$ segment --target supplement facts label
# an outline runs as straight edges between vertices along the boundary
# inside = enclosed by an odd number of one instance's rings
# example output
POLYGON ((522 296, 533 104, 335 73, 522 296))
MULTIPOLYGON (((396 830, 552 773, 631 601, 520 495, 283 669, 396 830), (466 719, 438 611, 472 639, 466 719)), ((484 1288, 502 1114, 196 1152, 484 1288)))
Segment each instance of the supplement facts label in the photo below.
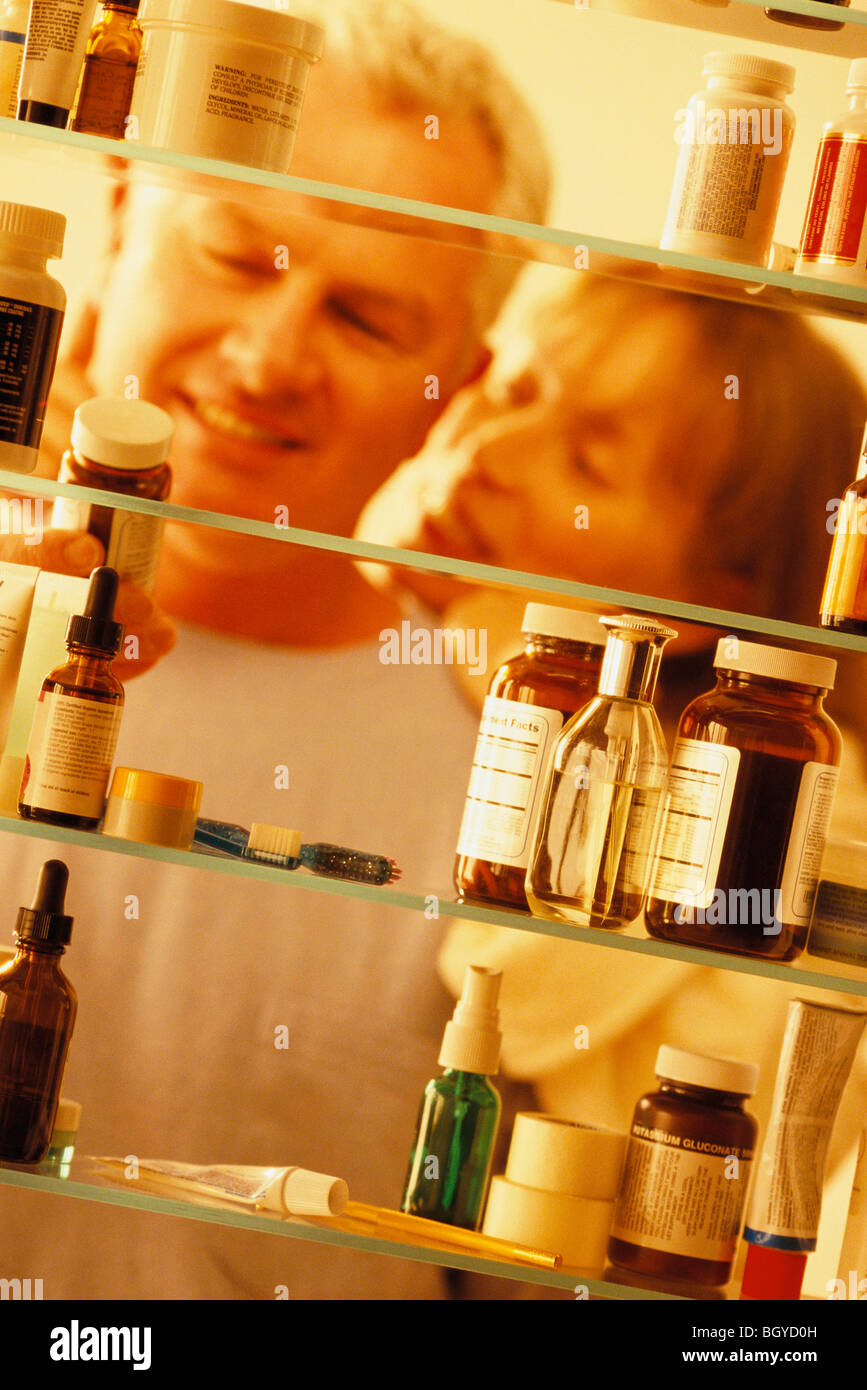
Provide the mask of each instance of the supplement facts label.
POLYGON ((815 261, 826 258, 848 265, 856 264, 867 210, 867 137, 832 135, 824 140, 818 157, 810 199, 808 219, 803 233, 800 260, 815 261))
POLYGON ((674 901, 701 908, 709 907, 713 898, 741 754, 735 748, 680 737, 675 743, 670 768, 665 820, 653 872, 651 896, 666 901, 674 901))
POLYGON ((28 806, 74 815, 97 818, 101 815, 121 721, 122 705, 98 702, 50 690, 41 694, 37 703, 30 735, 21 800, 28 806))
POLYGON ((457 850, 458 854, 525 868, 529 861, 530 832, 550 752, 564 717, 556 710, 488 696, 484 704, 457 850))
POLYGON ((780 889, 779 920, 805 926, 809 925, 840 769, 811 761, 804 765, 780 889))
POLYGON ((63 311, 25 301, 0 297, 0 442, 37 448, 41 437, 46 402, 53 373, 63 318, 63 311))
POLYGON ((853 963, 863 967, 867 962, 867 889, 851 884, 843 884, 826 878, 819 883, 808 946, 809 953, 853 963))
POLYGON ((709 1261, 730 1261, 734 1254, 748 1182, 752 1151, 649 1129, 633 1123, 611 1236, 637 1246, 709 1261))

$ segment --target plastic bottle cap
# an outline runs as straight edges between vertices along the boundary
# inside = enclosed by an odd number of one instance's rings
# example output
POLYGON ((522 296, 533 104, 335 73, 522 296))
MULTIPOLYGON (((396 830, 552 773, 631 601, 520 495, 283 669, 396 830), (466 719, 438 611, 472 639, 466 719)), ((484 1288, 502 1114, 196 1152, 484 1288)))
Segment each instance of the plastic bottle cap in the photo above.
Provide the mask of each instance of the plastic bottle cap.
POLYGON ((829 690, 834 688, 837 664, 834 659, 773 646, 726 637, 719 639, 713 665, 718 670, 733 671, 762 676, 795 684, 829 690), (731 655, 729 648, 735 645, 735 655, 731 655))
POLYGON ((525 608, 521 628, 522 634, 538 634, 604 647, 605 637, 599 626, 599 615, 574 609, 538 603, 528 603, 525 608))
POLYGON ((76 1133, 79 1127, 82 1106, 79 1102, 62 1097, 59 1102, 53 1127, 53 1133, 61 1133, 65 1134, 76 1133))
POLYGON ((342 1179, 296 1167, 286 1175, 282 1190, 282 1199, 287 1211, 296 1215, 325 1216, 341 1214, 346 1206, 349 1195, 348 1184, 342 1179))
POLYGON ((197 812, 201 803, 203 783, 162 773, 119 766, 115 768, 109 793, 110 798, 139 801, 144 803, 197 812))
POLYGON ((76 645, 94 648, 112 656, 119 649, 124 630, 123 625, 114 621, 114 609, 118 586, 118 574, 111 566, 100 566, 91 572, 87 598, 84 613, 73 615, 68 622, 65 641, 67 646, 76 645))
POLYGON ((68 868, 63 861, 52 859, 43 864, 31 907, 21 907, 17 915, 15 934, 20 941, 44 941, 54 945, 65 945, 70 941, 73 918, 64 913, 65 895, 68 882, 68 868))
POLYGON ((777 84, 786 92, 792 92, 795 86, 796 74, 795 68, 788 64, 750 54, 723 52, 713 52, 705 56, 702 72, 706 76, 733 76, 750 77, 777 84))
POLYGON ((666 1045, 661 1045, 657 1054, 655 1073, 659 1078, 718 1091, 742 1095, 753 1095, 756 1089, 759 1072, 758 1065, 730 1059, 712 1057, 683 1050, 666 1045))
POLYGON ((167 412, 146 400, 105 397, 96 397, 82 403, 75 410, 71 436, 72 448, 88 459, 115 468, 135 470, 157 467, 167 459, 175 423, 167 412))
POLYGON ((470 964, 466 969, 462 993, 454 1011, 453 1018, 446 1026, 439 1058, 439 1066, 486 1075, 495 1074, 498 1070, 502 1036, 499 1027, 499 1014, 497 1003, 503 972, 470 964))
POLYGON ((62 255, 66 225, 66 218, 63 214, 44 208, 0 200, 0 233, 14 237, 26 249, 43 254, 49 258, 58 258, 62 255))
POLYGON ((800 1297, 807 1260, 807 1253, 782 1251, 772 1247, 750 1244, 745 1263, 740 1298, 746 1300, 762 1301, 771 1300, 798 1301, 800 1297))
POLYGON ((847 80, 847 90, 860 89, 867 88, 867 58, 854 59, 850 65, 847 80))

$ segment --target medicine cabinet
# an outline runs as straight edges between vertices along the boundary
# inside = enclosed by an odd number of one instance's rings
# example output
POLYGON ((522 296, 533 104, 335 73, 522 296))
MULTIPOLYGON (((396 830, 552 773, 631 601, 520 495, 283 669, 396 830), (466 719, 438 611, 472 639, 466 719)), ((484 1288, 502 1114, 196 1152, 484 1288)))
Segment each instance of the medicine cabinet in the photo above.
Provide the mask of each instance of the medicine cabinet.
MULTIPOLYGON (((616 277, 799 313, 807 312, 860 322, 867 319, 867 290, 812 280, 780 271, 710 261, 608 237, 578 226, 542 226, 355 189, 146 149, 131 141, 121 151, 149 182, 228 199, 363 224, 373 212, 387 216, 389 226, 411 235, 426 221, 436 223, 438 238, 465 244, 467 229, 484 233, 491 252, 562 267, 566 271, 616 277)), ((395 549, 245 518, 125 497, 122 507, 191 524, 325 549, 341 555, 421 568, 487 584, 574 598, 746 634, 759 633, 773 640, 867 653, 867 639, 796 624, 527 573, 395 549)), ((75 1160, 70 1178, 63 1180, 0 1165, 0 1183, 45 1191, 433 1263, 569 1290, 576 1284, 575 1274, 546 1272, 423 1244, 372 1237, 361 1224, 276 1219, 111 1185, 75 1160)), ((539 13, 556 4, 611 13, 640 31, 650 22, 703 30, 710 36, 769 43, 837 58, 841 99, 848 59, 867 54, 867 10, 834 10, 844 27, 832 34, 773 24, 763 15, 762 0, 736 0, 723 9, 680 0, 532 0, 539 13)), ((341 898, 363 899, 425 917, 429 900, 423 884, 381 888, 285 872, 259 864, 143 845, 0 817, 3 833, 90 847, 93 854, 120 854, 258 881, 280 882, 301 913, 306 892, 330 894, 338 913, 341 898)), ((440 915, 588 942, 602 950, 631 951, 784 981, 795 989, 814 986, 867 997, 867 972, 801 962, 785 965, 720 954, 464 904, 439 901, 440 915)), ((51 204, 51 170, 60 162, 87 177, 107 177, 105 158, 120 153, 114 142, 0 119, 0 151, 41 169, 47 206, 51 204)), ((39 497, 69 496, 116 508, 118 495, 0 471, 1 487, 39 497)), ((592 1295, 642 1300, 667 1297, 647 1290, 584 1280, 592 1295)), ((786 0, 780 9, 827 18, 827 7, 810 0, 786 0)), ((574 13, 575 43, 580 43, 581 14, 574 13)), ((689 95, 690 75, 686 74, 683 98, 689 95)), ((408 929, 395 919, 393 930, 408 929)))

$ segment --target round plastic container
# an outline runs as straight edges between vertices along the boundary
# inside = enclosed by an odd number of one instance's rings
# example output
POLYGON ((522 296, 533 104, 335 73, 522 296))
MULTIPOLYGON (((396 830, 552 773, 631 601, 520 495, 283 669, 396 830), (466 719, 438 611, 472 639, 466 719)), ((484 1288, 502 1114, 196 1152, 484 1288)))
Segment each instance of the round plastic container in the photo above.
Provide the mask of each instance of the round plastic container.
POLYGON ((102 833, 119 838, 188 850, 191 846, 203 789, 202 783, 165 774, 123 767, 116 767, 106 804, 102 833))
POLYGON ((323 55, 324 29, 286 13, 224 0, 143 0, 139 13, 143 41, 125 136, 145 145, 284 173, 288 170, 310 67, 323 55))
POLYGON ((867 286, 867 58, 851 62, 846 86, 847 110, 825 125, 815 165, 810 197, 795 272, 859 286, 867 286))

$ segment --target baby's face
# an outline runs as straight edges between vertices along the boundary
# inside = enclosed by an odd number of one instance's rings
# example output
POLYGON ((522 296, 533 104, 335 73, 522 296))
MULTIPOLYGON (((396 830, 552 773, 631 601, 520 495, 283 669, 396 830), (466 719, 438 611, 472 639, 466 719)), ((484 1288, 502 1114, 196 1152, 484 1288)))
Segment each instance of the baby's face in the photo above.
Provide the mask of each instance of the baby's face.
MULTIPOLYGON (((551 577, 689 601, 700 591, 704 603, 714 602, 693 560, 702 510, 701 488, 682 484, 689 475, 689 439, 683 411, 685 336, 679 317, 662 312, 651 333, 627 325, 588 361, 580 350, 538 354, 509 392, 490 377, 456 396, 419 454, 398 470, 364 511, 359 532, 365 539, 551 577)), ((439 609, 457 592, 454 580, 401 570, 400 581, 439 609)))

